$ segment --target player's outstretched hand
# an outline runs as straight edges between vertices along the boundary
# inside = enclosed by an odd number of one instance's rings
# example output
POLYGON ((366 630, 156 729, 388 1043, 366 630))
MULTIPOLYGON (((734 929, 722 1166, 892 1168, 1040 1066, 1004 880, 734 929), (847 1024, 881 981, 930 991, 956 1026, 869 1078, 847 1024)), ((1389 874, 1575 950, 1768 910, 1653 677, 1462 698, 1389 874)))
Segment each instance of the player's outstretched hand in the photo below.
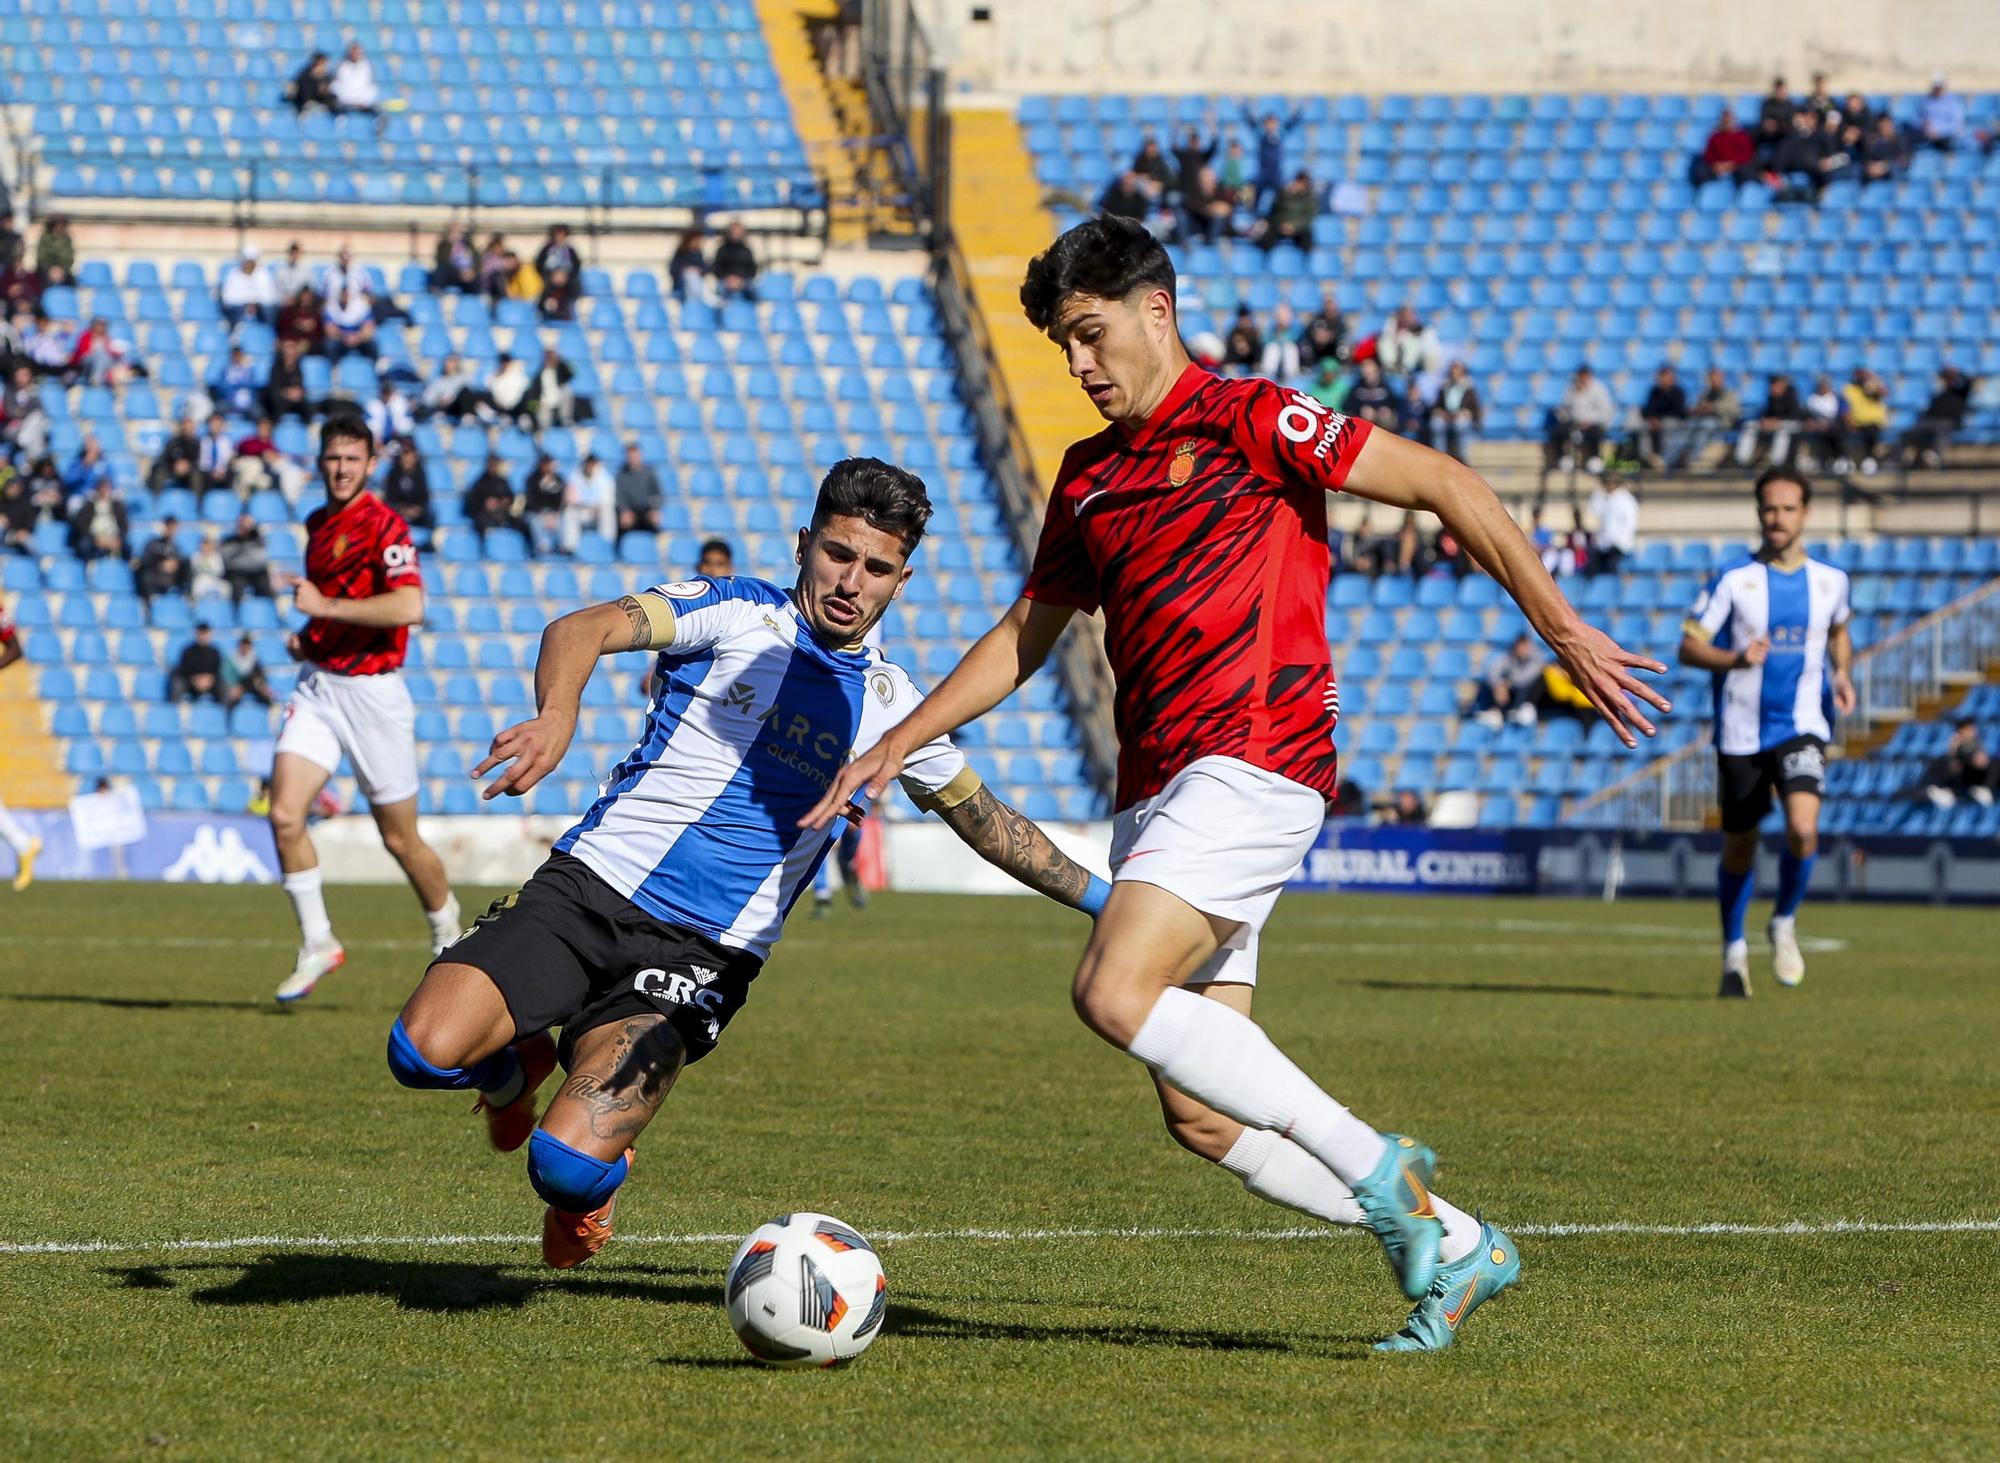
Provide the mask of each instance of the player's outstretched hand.
POLYGON ((904 762, 903 755, 885 743, 879 743, 867 752, 849 762, 835 778, 824 797, 800 822, 800 826, 816 830, 824 829, 835 817, 845 817, 858 824, 862 816, 853 801, 857 790, 865 789, 871 802, 881 796, 891 780, 901 772, 904 762))
POLYGON ((490 800, 499 795, 520 796, 529 791, 560 764, 574 734, 574 720, 544 714, 507 728, 494 737, 487 756, 471 773, 475 780, 504 763, 512 763, 481 792, 482 800, 490 800))
POLYGON ((1657 729, 1634 703, 1636 698, 1662 713, 1671 712, 1671 704, 1660 692, 1638 679, 1634 671, 1663 674, 1667 668, 1659 661, 1624 650, 1605 633, 1585 624, 1578 634, 1553 647, 1572 682, 1627 747, 1637 747, 1637 735, 1654 736, 1657 729))

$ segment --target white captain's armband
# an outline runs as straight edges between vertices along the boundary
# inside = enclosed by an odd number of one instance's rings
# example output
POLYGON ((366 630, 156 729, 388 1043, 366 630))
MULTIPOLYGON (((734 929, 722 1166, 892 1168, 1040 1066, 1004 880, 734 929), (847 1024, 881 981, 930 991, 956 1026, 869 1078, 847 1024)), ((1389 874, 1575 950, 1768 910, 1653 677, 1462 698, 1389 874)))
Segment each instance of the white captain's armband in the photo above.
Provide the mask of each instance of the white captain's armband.
POLYGON ((644 612, 652 632, 645 648, 659 651, 672 645, 675 637, 676 617, 671 604, 656 591, 645 591, 632 596, 644 612))

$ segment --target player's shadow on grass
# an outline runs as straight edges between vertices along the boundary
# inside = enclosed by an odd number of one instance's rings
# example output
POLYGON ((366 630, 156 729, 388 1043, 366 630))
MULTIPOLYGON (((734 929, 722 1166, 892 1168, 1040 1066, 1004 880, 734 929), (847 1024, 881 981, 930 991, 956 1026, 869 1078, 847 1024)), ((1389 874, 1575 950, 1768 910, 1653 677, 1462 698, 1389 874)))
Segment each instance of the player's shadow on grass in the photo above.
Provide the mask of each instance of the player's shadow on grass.
POLYGON ((388 1260, 362 1255, 312 1252, 267 1254, 244 1262, 211 1261, 153 1266, 109 1267, 106 1272, 126 1289, 178 1289, 177 1277, 229 1271, 232 1278, 189 1292, 193 1304, 211 1306, 273 1306, 316 1303, 358 1296, 385 1296, 405 1310, 450 1313, 519 1308, 541 1294, 557 1293, 632 1299, 671 1304, 719 1305, 719 1284, 707 1271, 650 1265, 611 1266, 572 1273, 539 1273, 520 1265, 418 1260, 388 1260), (700 1284, 674 1277, 702 1275, 700 1284))
POLYGON ((1370 978, 1357 978, 1344 983, 1371 990, 1432 993, 1517 994, 1552 996, 1581 996, 1646 1001, 1702 1001, 1713 1004, 1714 995, 1691 991, 1654 991, 1604 986, 1494 982, 1448 982, 1370 978))
MULTIPOLYGON (((288 1015, 294 1013, 269 999, 253 1000, 150 998, 64 993, 0 993, 0 1000, 29 1003, 84 1004, 113 1009, 156 1010, 239 1010, 274 1015, 288 1015)), ((331 1009, 323 1005, 315 1009, 331 1009)))

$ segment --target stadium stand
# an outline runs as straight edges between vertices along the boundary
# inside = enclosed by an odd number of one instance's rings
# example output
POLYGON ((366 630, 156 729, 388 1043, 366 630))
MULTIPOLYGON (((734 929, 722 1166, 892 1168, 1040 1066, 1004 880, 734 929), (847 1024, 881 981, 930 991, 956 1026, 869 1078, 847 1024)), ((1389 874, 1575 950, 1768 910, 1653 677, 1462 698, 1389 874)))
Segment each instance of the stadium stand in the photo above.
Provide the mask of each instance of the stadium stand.
POLYGON ((624 0, 601 7, 568 7, 546 0, 511 6, 419 0, 348 0, 308 7, 282 0, 80 0, 43 14, 17 12, 0 21, 10 101, 30 107, 42 197, 53 206, 94 200, 259 201, 319 206, 810 208, 819 190, 776 78, 754 5, 747 0, 624 0), (294 72, 317 50, 336 60, 352 39, 365 42, 382 94, 382 118, 292 110, 283 93, 294 72))
POLYGON ((1986 797, 1966 796, 1962 789, 1948 799, 1927 797, 1927 779, 1949 746, 1957 722, 1972 720, 1985 750, 2000 746, 2000 684, 1976 686, 1945 713, 1931 719, 1908 722, 1896 728, 1884 746, 1867 756, 1830 763, 1828 770, 1828 800, 1821 826, 1829 834, 1890 834, 1904 836, 1980 838, 2000 838, 2000 803, 1991 802, 1992 776, 1988 769, 1986 797))
MULTIPOLYGON (((1940 366, 1953 363, 1975 378, 2000 378, 2000 342, 1991 325, 2000 296, 2000 253, 1985 223, 2000 203, 2000 153, 1968 146, 1952 153, 1918 149, 1903 179, 1872 187, 1837 180, 1817 207, 1778 205, 1763 183, 1689 185, 1686 167, 1726 102, 1754 119, 1756 97, 1583 94, 1265 98, 1248 102, 1247 114, 1298 120, 1283 136, 1284 176, 1304 167, 1333 208, 1317 217, 1314 248, 1264 250, 1246 241, 1176 244, 1186 334, 1226 334, 1239 304, 1265 318, 1283 300, 1304 321, 1331 287, 1364 337, 1407 301, 1436 326, 1448 355, 1466 360, 1486 402, 1488 438, 1535 441, 1576 365, 1592 364, 1622 411, 1638 406, 1659 363, 1677 360, 1692 390, 1700 368, 1720 366, 1753 408, 1770 374, 1791 373, 1802 392, 1815 376, 1871 368, 1888 383, 1893 430, 1905 429, 1928 402, 1940 366)), ((1116 96, 1026 96, 1019 113, 1040 184, 1065 228, 1133 161, 1149 135, 1171 152, 1186 127, 1242 142, 1254 169, 1256 130, 1236 98, 1116 96)), ((1967 437, 2000 438, 2000 400, 1989 391, 1976 399, 1967 437)), ((2000 97, 1969 98, 1975 118, 2000 115, 2000 97)), ((1887 99, 1904 120, 1916 115, 1917 98, 1887 99)))

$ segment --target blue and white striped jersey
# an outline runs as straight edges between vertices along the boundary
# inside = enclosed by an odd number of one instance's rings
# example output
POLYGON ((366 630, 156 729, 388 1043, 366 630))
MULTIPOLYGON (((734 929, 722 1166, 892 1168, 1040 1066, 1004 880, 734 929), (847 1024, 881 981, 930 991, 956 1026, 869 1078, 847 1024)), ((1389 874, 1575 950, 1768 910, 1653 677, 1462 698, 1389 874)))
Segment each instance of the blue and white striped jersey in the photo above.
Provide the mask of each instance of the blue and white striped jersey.
POLYGON ((1810 558, 1789 573, 1750 556, 1728 563, 1709 583, 1691 609, 1686 630, 1722 648, 1739 648, 1764 635, 1771 644, 1765 663, 1713 674, 1715 744, 1725 755, 1751 755, 1804 735, 1831 741, 1831 683, 1825 668, 1828 631, 1850 619, 1848 575, 1838 567, 1810 558))
MULTIPOLYGON (((554 846, 580 860, 650 916, 765 958, 843 825, 816 833, 797 826, 851 755, 868 749, 923 699, 905 672, 873 650, 842 651, 821 644, 783 589, 762 580, 737 577, 670 582, 643 592, 665 598, 674 613, 674 642, 658 655, 654 694, 639 743, 612 771, 591 808, 554 846)), ((921 806, 949 807, 971 795, 980 784, 950 740, 940 739, 921 748, 905 763, 902 785, 921 806)))

